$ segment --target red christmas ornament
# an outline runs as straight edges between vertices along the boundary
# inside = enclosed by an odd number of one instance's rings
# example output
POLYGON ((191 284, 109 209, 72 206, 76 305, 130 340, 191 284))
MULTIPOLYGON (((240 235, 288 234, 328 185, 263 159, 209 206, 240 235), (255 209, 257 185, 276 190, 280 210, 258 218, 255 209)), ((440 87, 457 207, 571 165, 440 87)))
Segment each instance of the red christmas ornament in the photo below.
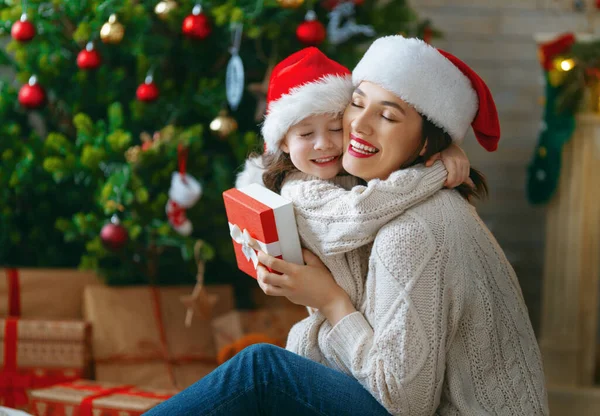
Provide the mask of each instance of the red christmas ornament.
POLYGON ((111 221, 103 226, 100 233, 100 237, 103 244, 106 249, 113 251, 117 251, 124 247, 128 240, 129 236, 126 228, 121 225, 118 218, 115 213, 111 219, 111 221))
POLYGON ((156 100, 159 96, 160 93, 158 88, 154 82, 152 76, 148 75, 146 78, 144 84, 139 85, 136 92, 137 99, 141 101, 150 102, 156 100))
POLYGON ((11 34, 12 38, 20 42, 26 42, 32 39, 36 35, 36 31, 35 27, 32 23, 28 21, 25 13, 23 13, 19 21, 15 22, 12 26, 11 30, 11 34))
POLYGON ((37 78, 33 75, 29 80, 28 84, 23 85, 19 91, 18 96, 19 103, 24 107, 31 109, 37 108, 44 104, 46 97, 45 91, 37 82, 37 78))
POLYGON ((318 45, 324 41, 326 37, 326 30, 323 24, 317 20, 316 14, 313 10, 309 10, 306 14, 304 22, 299 25, 296 31, 296 35, 299 41, 308 46, 314 46, 318 45))
POLYGON ((89 42, 84 50, 80 51, 77 57, 77 64, 79 68, 84 70, 95 69, 100 66, 102 60, 100 54, 95 50, 92 42, 89 42))
POLYGON ((182 27, 182 32, 187 36, 191 38, 201 40, 207 38, 211 33, 212 29, 208 17, 203 13, 200 5, 196 5, 193 9, 192 14, 186 17, 183 22, 182 27))
POLYGON ((600 0, 596 0, 595 3, 597 9, 600 9, 600 0))

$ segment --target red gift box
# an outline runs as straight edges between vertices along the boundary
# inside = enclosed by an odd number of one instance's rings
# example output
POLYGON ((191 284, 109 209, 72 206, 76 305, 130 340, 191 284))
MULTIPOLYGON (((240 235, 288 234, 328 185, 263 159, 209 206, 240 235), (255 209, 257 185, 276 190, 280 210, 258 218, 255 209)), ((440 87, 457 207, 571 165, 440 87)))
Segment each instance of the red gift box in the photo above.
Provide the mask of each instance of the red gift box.
POLYGON ((80 380, 71 383, 67 383, 44 389, 35 390, 31 392, 31 410, 36 416, 139 416, 148 410, 171 397, 176 391, 147 390, 138 389, 130 385, 121 385, 95 382, 86 380, 80 380))
POLYGON ((248 245, 250 237, 257 241, 263 251, 275 257, 297 264, 304 264, 292 203, 288 200, 258 184, 253 184, 243 188, 226 190, 223 194, 230 232, 233 241, 237 264, 240 270, 255 278, 257 277, 256 268, 258 262, 256 252, 248 245))
POLYGON ((25 407, 28 402, 26 391, 30 389, 45 387, 64 382, 78 379, 85 376, 89 370, 90 357, 89 350, 90 325, 82 321, 59 321, 25 320, 17 318, 0 319, 0 355, 0 403, 10 407, 25 407))

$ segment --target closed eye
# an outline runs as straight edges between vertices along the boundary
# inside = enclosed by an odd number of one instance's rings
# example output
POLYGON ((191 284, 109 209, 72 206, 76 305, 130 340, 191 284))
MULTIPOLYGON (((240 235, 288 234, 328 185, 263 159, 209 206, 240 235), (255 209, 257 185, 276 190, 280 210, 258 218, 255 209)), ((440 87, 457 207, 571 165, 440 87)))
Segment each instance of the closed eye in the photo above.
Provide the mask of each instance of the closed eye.
POLYGON ((309 133, 300 134, 301 137, 308 137, 312 135, 314 133, 312 132, 307 132, 309 133))
POLYGON ((363 107, 358 104, 354 102, 351 102, 351 105, 354 107, 361 108, 363 107))
POLYGON ((330 131, 334 132, 338 132, 342 131, 342 127, 341 127, 337 129, 330 129, 330 131))

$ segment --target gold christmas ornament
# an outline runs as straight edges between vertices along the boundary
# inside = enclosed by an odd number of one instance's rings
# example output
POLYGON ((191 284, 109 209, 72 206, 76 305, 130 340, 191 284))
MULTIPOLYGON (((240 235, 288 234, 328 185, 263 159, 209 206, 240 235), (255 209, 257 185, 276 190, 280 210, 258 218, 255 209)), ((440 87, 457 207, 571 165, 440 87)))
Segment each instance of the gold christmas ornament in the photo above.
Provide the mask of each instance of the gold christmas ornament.
POLYGON ((115 14, 111 14, 108 21, 103 25, 100 32, 100 36, 103 42, 111 44, 117 44, 121 42, 124 36, 125 29, 123 25, 117 20, 117 16, 115 14))
POLYGON ((219 114, 210 124, 210 129, 214 132, 218 134, 222 138, 226 138, 228 135, 237 130, 238 125, 235 119, 228 114, 227 110, 224 109, 219 112, 219 114))
POLYGON ((162 20, 166 20, 172 11, 178 7, 177 1, 171 0, 163 0, 156 5, 154 10, 156 15, 162 20))
POLYGON ((304 0, 277 0, 277 2, 281 7, 291 9, 296 9, 300 7, 304 2, 304 0))

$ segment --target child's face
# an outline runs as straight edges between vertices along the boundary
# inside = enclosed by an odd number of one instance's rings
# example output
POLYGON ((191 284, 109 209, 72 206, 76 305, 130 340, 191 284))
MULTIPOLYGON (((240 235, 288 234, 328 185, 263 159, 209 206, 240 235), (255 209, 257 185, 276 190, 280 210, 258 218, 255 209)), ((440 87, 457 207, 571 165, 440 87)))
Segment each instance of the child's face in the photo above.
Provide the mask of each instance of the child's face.
POLYGON ((289 129, 281 145, 281 149, 289 155, 294 166, 302 172, 324 179, 330 179, 336 176, 341 170, 341 158, 343 145, 342 122, 341 118, 328 115, 315 115, 306 118, 289 129))

